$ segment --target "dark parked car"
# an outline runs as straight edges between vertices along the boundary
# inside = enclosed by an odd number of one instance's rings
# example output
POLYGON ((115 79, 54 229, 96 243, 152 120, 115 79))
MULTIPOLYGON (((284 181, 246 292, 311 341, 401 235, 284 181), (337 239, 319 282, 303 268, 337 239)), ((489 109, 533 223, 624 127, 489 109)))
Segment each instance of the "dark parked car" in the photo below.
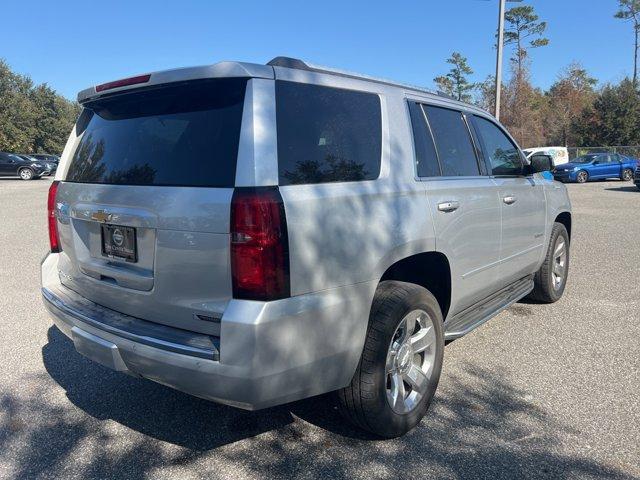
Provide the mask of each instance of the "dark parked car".
POLYGON ((55 174, 60 160, 60 156, 49 154, 30 154, 28 155, 38 160, 47 164, 51 171, 51 175, 55 174))
POLYGON ((0 176, 18 176, 24 180, 29 180, 38 178, 47 173, 47 169, 45 164, 35 159, 28 157, 24 158, 19 155, 5 152, 0 152, 0 176))
POLYGON ((636 169, 635 173, 634 182, 637 188, 640 189, 640 164, 636 169))
POLYGON ((590 180, 613 178, 619 178, 625 181, 631 181, 634 175, 634 171, 638 165, 638 160, 617 154, 598 153, 581 156, 575 159, 571 162, 559 165, 554 172, 554 178, 559 181, 584 183, 590 180))
POLYGON ((55 167, 57 170, 57 166, 54 166, 54 164, 41 161, 36 158, 30 154, 15 154, 23 159, 28 162, 35 163, 39 163, 43 165, 45 169, 42 173, 42 176, 47 176, 51 175, 55 167))

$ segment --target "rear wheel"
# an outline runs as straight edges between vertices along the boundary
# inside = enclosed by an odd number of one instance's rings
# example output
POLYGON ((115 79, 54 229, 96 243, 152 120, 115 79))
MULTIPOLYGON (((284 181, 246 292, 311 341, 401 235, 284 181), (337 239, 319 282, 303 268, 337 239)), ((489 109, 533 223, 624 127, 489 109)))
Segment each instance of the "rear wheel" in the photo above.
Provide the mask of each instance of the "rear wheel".
POLYGON ((33 171, 29 168, 23 168, 19 171, 19 175, 22 180, 32 180, 34 177, 33 171))
POLYGON ((554 224, 548 249, 545 259, 541 267, 534 277, 534 290, 529 294, 528 298, 545 303, 553 303, 557 301, 562 297, 566 284, 569 268, 569 238, 568 233, 564 225, 556 222, 554 224))
POLYGON ((633 180, 633 171, 630 169, 624 169, 621 177, 623 181, 629 181, 633 180))
POLYGON ((589 176, 587 172, 585 171, 581 171, 579 172, 578 173, 576 179, 578 183, 586 183, 588 180, 589 176))
POLYGON ((425 414, 436 390, 442 366, 444 346, 443 319, 438 302, 429 291, 415 284, 393 281, 385 281, 380 284, 374 297, 366 340, 361 359, 350 385, 338 392, 340 408, 344 415, 356 425, 377 435, 388 438, 400 436, 416 426, 425 414))

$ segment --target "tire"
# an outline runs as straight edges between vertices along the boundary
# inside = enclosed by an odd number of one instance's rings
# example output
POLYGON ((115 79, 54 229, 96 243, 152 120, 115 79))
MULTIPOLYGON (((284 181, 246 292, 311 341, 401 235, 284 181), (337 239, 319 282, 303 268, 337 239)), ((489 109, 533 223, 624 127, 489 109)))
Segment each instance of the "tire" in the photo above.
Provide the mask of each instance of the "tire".
POLYGON ((18 173, 21 179, 24 180, 31 180, 34 178, 34 174, 32 170, 29 168, 21 168, 18 173))
POLYGON ((589 177, 588 173, 586 171, 582 170, 577 173, 576 179, 577 183, 585 183, 588 181, 589 177))
POLYGON ((437 387, 442 367, 444 348, 443 317, 438 302, 429 291, 415 284, 395 281, 383 281, 378 287, 373 301, 365 343, 360 361, 350 385, 338 391, 339 408, 345 417, 357 426, 378 436, 388 438, 401 436, 416 426, 426 413, 437 387), (424 347, 421 353, 415 353, 409 345, 419 345, 416 349, 424 347), (409 325, 413 325, 413 330, 407 335, 409 325), (412 388, 412 384, 420 387, 412 388))
POLYGON ((570 251, 569 235, 564 225, 556 222, 553 227, 549 244, 545 259, 541 267, 535 275, 534 280, 534 290, 529 294, 528 298, 535 301, 543 303, 553 303, 559 300, 562 296, 565 289, 569 271, 570 251), (564 250, 558 251, 564 243, 564 250))
POLYGON ((621 176, 621 180, 626 181, 632 181, 634 176, 634 172, 630 169, 624 169, 621 176))

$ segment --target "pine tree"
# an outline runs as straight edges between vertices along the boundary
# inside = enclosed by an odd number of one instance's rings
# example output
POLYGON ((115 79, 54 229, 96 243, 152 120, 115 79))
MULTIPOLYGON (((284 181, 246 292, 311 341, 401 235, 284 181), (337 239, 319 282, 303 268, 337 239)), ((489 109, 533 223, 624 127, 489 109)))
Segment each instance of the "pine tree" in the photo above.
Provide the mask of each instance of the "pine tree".
POLYGON ((436 77, 434 81, 440 90, 450 95, 458 100, 467 102, 471 102, 471 91, 475 88, 475 84, 469 82, 467 76, 473 74, 473 70, 469 66, 467 62, 467 58, 463 56, 458 52, 453 52, 447 63, 454 65, 449 72, 443 76, 436 77))

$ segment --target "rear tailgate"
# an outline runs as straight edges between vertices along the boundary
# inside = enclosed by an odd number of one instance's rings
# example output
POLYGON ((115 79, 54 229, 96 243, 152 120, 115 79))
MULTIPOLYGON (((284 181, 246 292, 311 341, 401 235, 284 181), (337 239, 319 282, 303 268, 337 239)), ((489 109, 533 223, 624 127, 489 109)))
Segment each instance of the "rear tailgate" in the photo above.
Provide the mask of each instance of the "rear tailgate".
POLYGON ((135 317, 203 333, 218 333, 218 321, 232 295, 229 255, 229 228, 230 206, 234 183, 246 79, 216 79, 143 89, 99 99, 86 105, 76 127, 78 137, 57 196, 59 234, 62 249, 58 273, 63 284, 95 303, 135 317))

